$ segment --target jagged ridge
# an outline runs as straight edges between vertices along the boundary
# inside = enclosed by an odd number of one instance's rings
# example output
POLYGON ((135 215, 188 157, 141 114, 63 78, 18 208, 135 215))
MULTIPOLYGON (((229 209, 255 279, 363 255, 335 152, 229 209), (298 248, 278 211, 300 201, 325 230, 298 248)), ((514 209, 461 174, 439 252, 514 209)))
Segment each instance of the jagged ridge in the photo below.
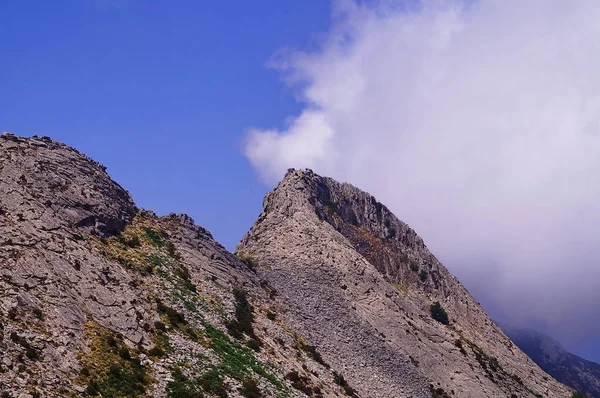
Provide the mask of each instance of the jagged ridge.
POLYGON ((288 311, 289 322, 316 342, 326 358, 357 380, 358 390, 370 396, 387 397, 440 395, 446 394, 464 397, 498 396, 530 396, 569 397, 571 392, 547 375, 513 344, 491 320, 466 290, 430 252, 415 232, 370 195, 350 185, 317 175, 310 170, 290 169, 278 187, 266 196, 259 219, 237 248, 237 252, 254 258, 265 276, 284 296, 280 302, 288 311), (430 306, 439 301, 449 316, 449 326, 444 325, 431 319, 430 306))

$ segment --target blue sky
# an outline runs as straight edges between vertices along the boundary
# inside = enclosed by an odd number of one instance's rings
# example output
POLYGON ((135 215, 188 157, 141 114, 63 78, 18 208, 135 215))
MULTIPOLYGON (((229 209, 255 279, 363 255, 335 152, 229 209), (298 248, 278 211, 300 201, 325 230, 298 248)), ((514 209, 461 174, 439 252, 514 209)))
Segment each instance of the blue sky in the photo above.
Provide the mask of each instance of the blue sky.
POLYGON ((113 0, 63 0, 51 1, 16 0, 0 2, 0 52, 4 61, 0 64, 0 129, 24 136, 46 135, 75 147, 106 165, 111 176, 132 193, 138 205, 160 213, 186 212, 228 248, 232 250, 259 213, 263 196, 269 187, 259 183, 243 154, 242 135, 249 126, 276 126, 299 108, 293 97, 281 84, 278 73, 265 67, 275 52, 284 47, 306 47, 315 42, 315 34, 327 30, 330 14, 328 1, 298 2, 274 0, 248 1, 178 1, 176 7, 169 1, 113 0))

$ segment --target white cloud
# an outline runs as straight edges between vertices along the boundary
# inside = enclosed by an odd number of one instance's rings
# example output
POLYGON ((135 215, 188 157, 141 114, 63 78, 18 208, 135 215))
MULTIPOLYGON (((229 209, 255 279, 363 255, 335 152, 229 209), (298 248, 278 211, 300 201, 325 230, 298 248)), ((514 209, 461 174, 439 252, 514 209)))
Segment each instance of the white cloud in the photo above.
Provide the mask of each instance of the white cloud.
POLYGON ((381 0, 374 5, 357 4, 349 0, 336 2, 333 25, 318 51, 287 53, 276 61, 288 83, 293 84, 306 110, 291 120, 284 131, 252 129, 248 137, 246 156, 269 184, 281 178, 288 167, 312 167, 316 172, 349 182, 376 195, 422 235, 434 252, 470 285, 477 283, 509 311, 519 308, 519 316, 538 318, 566 328, 563 321, 574 317, 573 311, 600 324, 600 316, 592 304, 599 301, 600 253, 600 72, 600 3, 596 0, 537 0, 423 1, 419 6, 403 7, 401 1, 381 0))

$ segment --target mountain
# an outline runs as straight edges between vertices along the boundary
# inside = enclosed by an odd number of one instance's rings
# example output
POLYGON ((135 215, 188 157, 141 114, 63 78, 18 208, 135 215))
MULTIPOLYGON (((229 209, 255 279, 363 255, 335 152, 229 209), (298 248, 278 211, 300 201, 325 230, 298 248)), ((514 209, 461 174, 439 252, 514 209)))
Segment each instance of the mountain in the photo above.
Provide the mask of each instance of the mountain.
POLYGON ((595 363, 584 359, 565 350, 559 342, 546 335, 531 329, 519 329, 502 323, 501 328, 513 341, 513 342, 545 371, 557 380, 573 388, 582 393, 595 398, 600 398, 600 364, 595 363))
POLYGON ((570 397, 573 391, 548 376, 504 335, 458 281, 436 260, 416 233, 367 193, 306 170, 290 170, 276 189, 266 196, 260 217, 232 255, 186 214, 157 215, 137 207, 128 192, 110 179, 104 166, 69 147, 45 137, 24 138, 5 133, 0 140, 0 397, 293 397, 570 397))

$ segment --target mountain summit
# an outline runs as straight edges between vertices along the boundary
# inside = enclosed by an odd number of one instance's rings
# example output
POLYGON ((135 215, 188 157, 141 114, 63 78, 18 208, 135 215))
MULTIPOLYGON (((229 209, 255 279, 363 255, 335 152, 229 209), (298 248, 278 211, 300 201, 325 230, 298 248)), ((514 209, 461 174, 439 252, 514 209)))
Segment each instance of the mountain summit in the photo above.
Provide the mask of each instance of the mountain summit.
POLYGON ((549 397, 570 396, 569 391, 551 378, 511 342, 466 290, 431 253, 418 235, 372 196, 350 185, 317 175, 310 170, 289 170, 282 182, 264 199, 263 210, 254 226, 237 248, 238 255, 251 257, 266 278, 281 293, 276 300, 286 309, 286 317, 291 325, 315 342, 325 358, 345 373, 365 395, 375 397, 416 396, 501 397, 542 395, 549 397))
POLYGON ((267 195, 258 221, 240 243, 235 254, 229 253, 188 216, 179 213, 161 217, 137 207, 128 192, 108 177, 105 167, 68 146, 44 137, 23 138, 4 133, 0 138, 0 396, 5 397, 251 397, 532 397, 570 397, 573 392, 544 373, 504 335, 457 280, 431 254, 420 237, 369 194, 306 170, 290 170, 276 189, 267 195))

